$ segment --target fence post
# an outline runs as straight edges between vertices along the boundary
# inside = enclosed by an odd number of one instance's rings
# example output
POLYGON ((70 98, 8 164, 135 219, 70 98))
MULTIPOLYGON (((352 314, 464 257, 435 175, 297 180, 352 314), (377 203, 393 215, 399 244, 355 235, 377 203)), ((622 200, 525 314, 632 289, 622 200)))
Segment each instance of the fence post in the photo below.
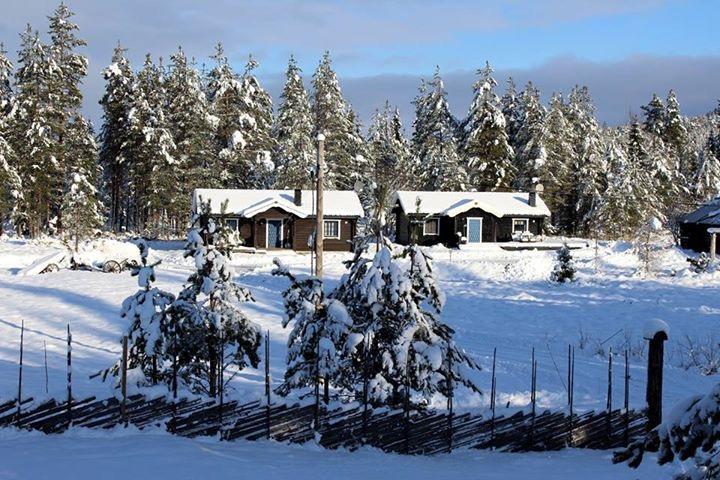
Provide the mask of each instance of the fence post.
POLYGON ((573 431, 574 427, 573 409, 574 397, 574 361, 575 357, 574 352, 574 347, 568 344, 568 405, 569 409, 568 428, 568 437, 567 442, 568 446, 573 447, 574 443, 573 431))
POLYGON ((126 408, 127 396, 127 379, 128 357, 128 337, 123 335, 122 346, 121 387, 122 398, 121 409, 121 414, 126 427, 127 427, 128 423, 127 412, 126 408))
POLYGON ((606 429, 606 441, 608 446, 610 446, 612 442, 611 417, 612 419, 612 364, 613 358, 612 347, 609 348, 608 365, 608 376, 607 399, 607 406, 606 429))
POLYGON ((626 348, 625 353, 625 367, 624 390, 624 445, 627 445, 629 440, 629 381, 630 379, 629 370, 628 351, 626 348))
POLYGON ((271 434, 271 425, 270 421, 271 411, 271 390, 270 385, 271 381, 270 376, 270 333, 268 329, 265 338, 265 384, 266 406, 266 438, 270 440, 271 434))
POLYGON ((448 386, 448 396, 447 400, 448 418, 448 453, 452 452, 453 446, 453 394, 454 396, 453 387, 452 354, 452 349, 448 348, 448 374, 447 378, 448 386))
POLYGON ((492 374, 491 383, 491 395, 490 399, 491 405, 491 427, 490 448, 494 449, 495 426, 496 408, 496 361, 497 347, 494 347, 493 354, 492 374))
POLYGON ((49 392, 49 378, 48 369, 47 354, 47 350, 46 341, 43 341, 44 349, 44 362, 45 380, 45 384, 46 394, 50 393, 49 392))
POLYGON ((650 325, 656 327, 654 331, 649 331, 646 327, 646 332, 645 339, 649 340, 648 369, 647 374, 646 402, 647 404, 647 431, 651 430, 661 423, 662 415, 662 393, 664 342, 668 340, 667 329, 667 325, 663 323, 662 325, 650 325))
POLYGON ((534 346, 532 350, 531 365, 531 426, 529 438, 529 448, 531 449, 534 443, 535 426, 536 414, 536 366, 537 364, 535 358, 535 350, 534 346))
POLYGON ((363 405, 362 428, 362 435, 363 443, 366 441, 367 437, 368 409, 369 383, 368 363, 369 359, 368 351, 369 347, 367 337, 363 340, 364 346, 363 378, 363 405))
POLYGON ((320 347, 319 340, 316 349, 316 369, 315 376, 316 374, 315 389, 315 401, 314 424, 314 428, 317 432, 319 426, 320 410, 320 384, 319 361, 320 347))
POLYGON ((409 375, 406 370, 405 377, 405 388, 404 411, 405 424, 404 427, 404 453, 409 455, 410 451, 410 443, 409 439, 410 435, 410 396, 409 375))
POLYGON ((72 424, 72 411, 71 407, 72 403, 72 336, 69 323, 67 326, 67 407, 68 429, 72 424))
POLYGON ((221 326, 219 336, 218 361, 218 388, 219 398, 218 421, 218 431, 221 435, 219 437, 222 441, 223 406, 224 408, 224 333, 221 326))
POLYGON ((23 367, 23 357, 24 335, 24 319, 22 319, 21 322, 20 350, 19 355, 19 362, 18 383, 17 406, 17 416, 16 425, 19 427, 21 424, 21 415, 22 393, 23 367))

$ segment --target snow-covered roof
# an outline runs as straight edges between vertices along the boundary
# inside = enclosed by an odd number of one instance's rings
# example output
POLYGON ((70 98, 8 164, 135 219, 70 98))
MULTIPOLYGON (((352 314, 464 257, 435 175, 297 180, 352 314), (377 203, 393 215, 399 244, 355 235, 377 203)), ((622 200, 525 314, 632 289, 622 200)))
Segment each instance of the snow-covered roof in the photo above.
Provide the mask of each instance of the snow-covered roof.
MULTIPOLYGON (((313 207, 315 194, 312 190, 302 190, 300 206, 294 203, 294 190, 280 190, 206 189, 197 189, 193 191, 192 205, 195 212, 200 198, 204 201, 210 200, 213 214, 220 214, 222 202, 228 201, 226 213, 232 215, 249 218, 273 208, 278 208, 302 218, 314 215, 313 207)), ((353 191, 325 190, 324 195, 324 216, 352 216, 363 217, 363 209, 357 194, 353 191)))
POLYGON ((716 197, 716 198, 706 203, 693 212, 683 216, 681 221, 684 223, 698 223, 702 224, 720 226, 720 197, 716 197))
POLYGON ((529 204, 529 193, 517 192, 450 192, 428 191, 398 191, 393 194, 392 203, 398 202, 406 213, 419 213, 425 215, 438 215, 455 216, 474 208, 479 208, 497 217, 518 216, 550 216, 550 211, 538 194, 537 203, 534 207, 529 204), (417 204, 418 198, 420 202, 419 208, 417 204))

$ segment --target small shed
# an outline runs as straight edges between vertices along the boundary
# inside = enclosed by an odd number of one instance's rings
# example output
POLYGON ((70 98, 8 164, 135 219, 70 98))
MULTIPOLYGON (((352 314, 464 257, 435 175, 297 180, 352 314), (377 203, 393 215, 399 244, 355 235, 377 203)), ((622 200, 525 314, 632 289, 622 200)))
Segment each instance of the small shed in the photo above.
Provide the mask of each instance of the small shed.
POLYGON ((550 211, 540 197, 541 188, 539 184, 532 192, 482 192, 398 191, 394 193, 392 198, 396 220, 396 241, 401 244, 407 244, 414 240, 421 245, 443 244, 449 247, 454 247, 461 243, 469 245, 492 242, 509 242, 521 235, 541 235, 544 223, 550 218, 550 211))
MULTIPOLYGON (((285 249, 300 251, 310 250, 311 239, 316 227, 315 192, 311 190, 229 189, 197 189, 193 192, 192 203, 193 214, 197 212, 200 202, 211 201, 211 214, 220 216, 222 204, 226 202, 225 221, 233 230, 237 231, 247 247, 272 250, 285 249)), ((357 222, 363 215, 363 209, 357 194, 353 191, 325 190, 324 195, 324 249, 328 251, 351 251, 354 239, 357 233, 357 222)))
MULTIPOLYGON (((720 196, 704 204, 694 211, 683 216, 680 220, 679 226, 681 247, 699 252, 710 252, 711 246, 712 236, 720 232, 720 196)), ((715 247, 716 253, 720 253, 719 246, 717 241, 715 247)))

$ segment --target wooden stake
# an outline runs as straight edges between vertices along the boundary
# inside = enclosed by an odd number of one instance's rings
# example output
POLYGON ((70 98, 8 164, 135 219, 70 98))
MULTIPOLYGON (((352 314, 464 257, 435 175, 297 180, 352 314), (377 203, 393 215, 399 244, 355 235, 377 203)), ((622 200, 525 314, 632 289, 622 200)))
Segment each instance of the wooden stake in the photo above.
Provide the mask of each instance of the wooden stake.
POLYGON ((629 381, 630 379, 629 370, 628 351, 626 348, 625 353, 625 360, 624 399, 624 444, 627 445, 629 440, 629 381))
POLYGON ((452 349, 449 347, 447 360, 448 362, 448 375, 447 373, 448 391, 447 405, 448 415, 448 453, 452 452, 453 446, 453 398, 454 394, 453 390, 454 386, 453 384, 452 357, 452 349))
POLYGON ((266 406, 266 438, 270 440, 271 432, 271 425, 270 421, 271 411, 271 390, 270 386, 271 382, 270 375, 270 333, 268 329, 265 338, 265 384, 266 406))
POLYGON ((43 341, 44 347, 44 362, 45 378, 45 382, 46 394, 50 393, 49 392, 49 380, 48 369, 47 354, 47 350, 46 341, 43 341))
POLYGON ((24 318, 21 322, 20 350, 19 355, 19 366, 18 383, 17 406, 17 421, 16 423, 19 428, 21 422, 20 419, 21 415, 22 393, 23 367, 23 358, 24 336, 24 318))
POLYGON ((314 426, 317 431, 319 426, 320 408, 320 383, 319 364, 320 346, 318 341, 316 348, 316 363, 315 367, 316 369, 315 392, 315 417, 314 426))
POLYGON ((612 431, 611 427, 612 407, 612 361, 613 357, 612 352, 612 347, 609 348, 608 365, 608 377, 607 400, 607 405, 606 428, 606 440, 608 447, 612 442, 612 431))
POLYGON ((648 366, 646 396, 646 401, 648 408, 647 412, 648 420, 647 427, 648 431, 653 429, 661 423, 662 415, 662 394, 664 343, 668 338, 667 334, 662 331, 658 331, 650 341, 648 360, 648 366))
POLYGON ((369 382, 368 364, 369 358, 369 346, 366 336, 364 339, 364 351, 363 374, 363 401, 362 434, 363 442, 367 437, 368 410, 369 382))
POLYGON ((496 408, 496 358, 497 348, 495 347, 493 351, 492 377, 491 382, 491 397, 490 397, 492 417, 491 418, 491 438, 490 445, 491 449, 494 449, 495 426, 496 408))
POLYGON ((315 244, 316 256, 316 270, 315 274, 318 279, 322 279, 323 275, 324 223, 324 217, 323 213, 324 203, 324 152, 324 146, 325 136, 321 132, 317 137, 318 144, 317 157, 317 213, 316 217, 317 221, 316 228, 315 244))
POLYGON ((122 342, 122 355, 121 378, 121 391, 122 395, 121 412, 126 428, 128 424, 127 412, 126 408, 127 398, 127 379, 128 357, 128 337, 124 335, 122 342))
POLYGON ((72 426, 72 412, 71 408, 72 402, 72 336, 69 323, 67 326, 67 411, 68 427, 72 426))

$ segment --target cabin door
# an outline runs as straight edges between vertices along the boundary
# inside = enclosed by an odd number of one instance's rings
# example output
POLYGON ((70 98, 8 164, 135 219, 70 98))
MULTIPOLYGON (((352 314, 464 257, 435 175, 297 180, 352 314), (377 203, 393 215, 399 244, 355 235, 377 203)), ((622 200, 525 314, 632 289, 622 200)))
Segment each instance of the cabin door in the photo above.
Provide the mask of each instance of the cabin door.
POLYGON ((282 244, 283 236, 282 232, 283 220, 267 220, 267 248, 282 248, 282 244))
POLYGON ((482 218, 467 218, 467 229, 466 236, 468 244, 477 244, 482 242, 482 218))

